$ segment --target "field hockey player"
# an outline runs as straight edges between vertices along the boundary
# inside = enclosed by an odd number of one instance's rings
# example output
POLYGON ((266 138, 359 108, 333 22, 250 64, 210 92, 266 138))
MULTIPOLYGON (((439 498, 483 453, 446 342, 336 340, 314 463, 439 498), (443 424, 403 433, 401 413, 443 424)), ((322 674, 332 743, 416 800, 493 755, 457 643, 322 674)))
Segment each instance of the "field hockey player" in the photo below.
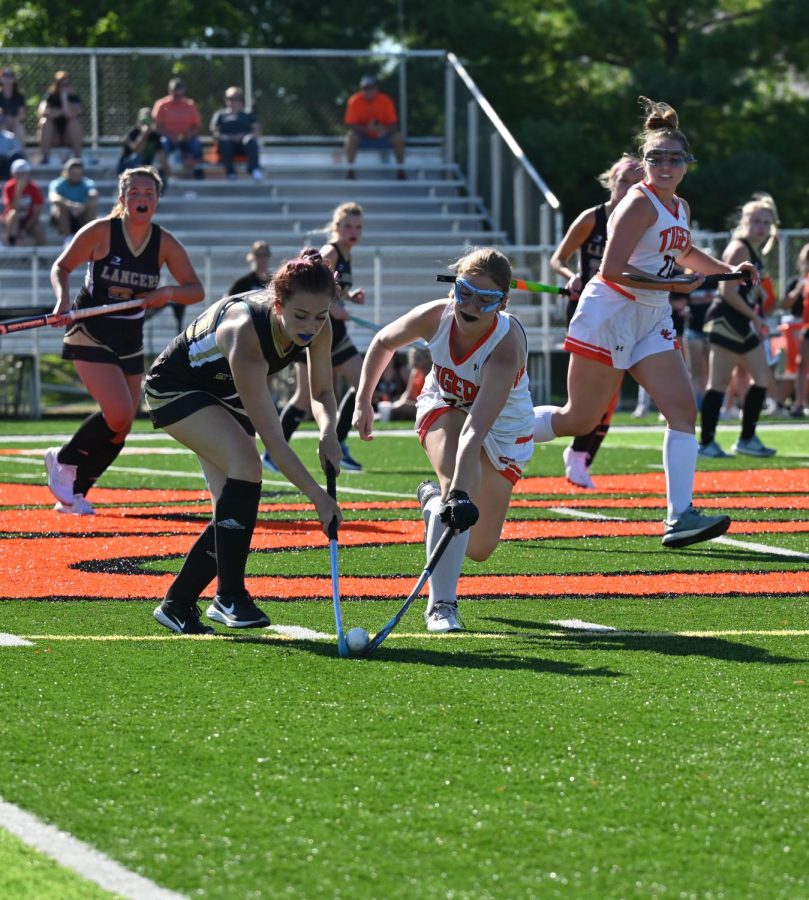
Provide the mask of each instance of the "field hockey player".
POLYGON ((153 425, 163 429, 198 455, 213 501, 214 516, 190 550, 179 573, 153 616, 161 625, 182 634, 207 634, 213 630, 201 622, 196 600, 216 577, 217 593, 207 612, 208 618, 233 628, 266 627, 270 619, 253 601, 245 587, 245 570, 260 500, 262 465, 255 439, 257 431, 281 472, 313 502, 324 532, 342 517, 337 503, 316 482, 284 438, 271 389, 271 377, 289 366, 298 350, 307 350, 313 414, 320 429, 320 463, 325 472, 330 464, 339 473, 341 452, 336 433, 336 404, 333 389, 328 311, 337 291, 335 277, 316 249, 305 249, 298 258, 286 262, 278 269, 266 291, 221 299, 187 327, 157 358, 146 380, 146 398, 153 425))
POLYGON ((454 266, 456 278, 449 297, 425 303, 389 324, 374 337, 364 360, 354 421, 361 438, 371 440, 374 418, 372 399, 374 389, 395 352, 421 339, 427 342, 434 363, 417 402, 416 430, 438 479, 420 484, 418 496, 426 528, 427 558, 431 556, 447 525, 457 532, 430 576, 426 623, 428 632, 442 633, 463 630, 458 611, 458 581, 465 555, 480 561, 488 559, 499 542, 513 487, 533 454, 532 409, 526 372, 527 342, 523 327, 506 310, 512 268, 506 256, 491 248, 471 249, 454 266), (478 504, 485 497, 485 515, 479 519, 478 504))

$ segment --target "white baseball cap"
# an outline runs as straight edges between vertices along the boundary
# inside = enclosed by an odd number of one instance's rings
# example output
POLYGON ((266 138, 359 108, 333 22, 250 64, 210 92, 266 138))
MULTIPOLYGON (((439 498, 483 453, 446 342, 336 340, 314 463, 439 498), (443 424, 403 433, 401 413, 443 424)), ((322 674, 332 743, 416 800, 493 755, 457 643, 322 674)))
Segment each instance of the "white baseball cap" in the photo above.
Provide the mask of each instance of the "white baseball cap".
POLYGON ((28 172, 32 171, 31 163, 25 159, 16 159, 11 165, 10 170, 12 175, 15 175, 21 172, 28 172))

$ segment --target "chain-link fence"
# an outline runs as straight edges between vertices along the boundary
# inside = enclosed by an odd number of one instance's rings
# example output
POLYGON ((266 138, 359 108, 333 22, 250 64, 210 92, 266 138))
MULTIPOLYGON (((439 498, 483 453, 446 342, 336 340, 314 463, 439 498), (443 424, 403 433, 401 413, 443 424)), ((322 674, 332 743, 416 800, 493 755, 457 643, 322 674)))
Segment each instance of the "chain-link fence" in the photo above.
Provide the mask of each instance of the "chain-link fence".
POLYGON ((441 87, 444 78, 445 54, 439 51, 364 54, 360 51, 324 51, 117 49, 78 50, 29 48, 2 48, 3 63, 14 70, 20 90, 26 98, 26 130, 29 137, 37 132, 37 106, 52 88, 56 71, 68 71, 73 89, 85 105, 82 123, 90 145, 117 143, 134 124, 137 111, 167 94, 168 80, 180 75, 188 84, 188 95, 197 102, 205 131, 213 114, 224 106, 224 92, 230 85, 244 88, 247 106, 255 111, 264 135, 288 138, 338 136, 344 132, 343 119, 346 101, 364 74, 376 75, 381 89, 396 100, 403 129, 411 140, 421 137, 437 139, 443 136, 444 113, 441 87))

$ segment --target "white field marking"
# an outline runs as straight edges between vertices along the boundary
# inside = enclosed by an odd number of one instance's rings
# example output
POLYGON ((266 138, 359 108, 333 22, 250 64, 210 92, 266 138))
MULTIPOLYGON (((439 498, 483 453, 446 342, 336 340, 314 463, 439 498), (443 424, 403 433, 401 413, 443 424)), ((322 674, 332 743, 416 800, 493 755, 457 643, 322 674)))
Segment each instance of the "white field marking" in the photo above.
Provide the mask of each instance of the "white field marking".
MULTIPOLYGON (((7 443, 45 443, 51 446, 68 441, 74 435, 70 434, 17 434, 15 435, 0 435, 0 444, 7 443)), ((160 430, 152 432, 132 432, 127 437, 127 443, 136 442, 176 442, 171 436, 160 430)), ((414 429, 399 429, 381 430, 374 433, 374 438, 387 437, 416 437, 414 429)), ((319 433, 315 430, 299 430, 293 435, 292 440, 307 439, 319 439, 319 433)))
POLYGON ((54 859, 57 863, 115 895, 133 900, 184 900, 182 895, 161 887, 147 878, 129 870, 94 848, 14 805, 0 799, 0 826, 16 836, 27 845, 54 859))
MULTIPOLYGON (((156 642, 189 640, 198 641, 262 642, 273 643, 299 639, 283 633, 269 633, 269 628, 251 635, 244 635, 219 633, 211 635, 88 635, 84 634, 62 635, 33 634, 25 636, 28 640, 42 642, 72 641, 81 642, 156 642)), ((613 629, 607 632, 602 630, 608 626, 602 626, 600 631, 581 631, 582 636, 609 633, 610 636, 666 639, 689 638, 707 638, 729 636, 809 636, 809 629, 722 629, 703 631, 648 631, 613 629)), ((571 628, 559 631, 527 632, 485 632, 471 631, 442 634, 433 634, 425 632, 393 632, 386 640, 416 639, 421 640, 518 640, 528 638, 558 638, 571 637, 571 628)), ((300 638, 301 640, 324 641, 336 641, 336 634, 317 633, 323 637, 300 638)))
POLYGON ((33 642, 9 633, 4 633, 0 632, 0 647, 10 647, 33 646, 33 642))
POLYGON ((332 640, 336 639, 336 635, 320 632, 300 626, 290 625, 269 625, 267 630, 294 640, 332 640))
POLYGON ((586 622, 579 619, 570 619, 568 620, 551 620, 549 624, 556 625, 562 628, 569 630, 592 632, 613 632, 617 631, 614 627, 593 623, 586 622))
POLYGON ((809 560, 809 554, 785 548, 775 546, 771 546, 761 543, 744 541, 725 536, 721 536, 710 541, 713 543, 718 543, 737 547, 761 553, 805 560, 809 560))
POLYGON ((604 521, 627 521, 625 518, 600 514, 568 507, 559 506, 561 507, 550 507, 549 511, 562 515, 584 519, 604 521))
MULTIPOLYGON (((113 465, 110 470, 124 473, 160 476, 163 475, 177 478, 194 479, 202 482, 204 487, 204 477, 201 472, 185 471, 113 465)), ((415 495, 411 493, 394 492, 374 490, 366 488, 350 487, 341 483, 339 490, 340 494, 380 497, 396 499, 411 499, 415 502, 415 495)), ((15 464, 42 466, 42 459, 35 457, 24 457, 0 456, 0 464, 4 461, 15 464)), ((290 482, 286 481, 264 479, 263 484, 273 487, 292 488, 290 482)), ((20 477, 31 477, 26 474, 20 477)), ((299 502, 294 499, 289 502, 299 502)))

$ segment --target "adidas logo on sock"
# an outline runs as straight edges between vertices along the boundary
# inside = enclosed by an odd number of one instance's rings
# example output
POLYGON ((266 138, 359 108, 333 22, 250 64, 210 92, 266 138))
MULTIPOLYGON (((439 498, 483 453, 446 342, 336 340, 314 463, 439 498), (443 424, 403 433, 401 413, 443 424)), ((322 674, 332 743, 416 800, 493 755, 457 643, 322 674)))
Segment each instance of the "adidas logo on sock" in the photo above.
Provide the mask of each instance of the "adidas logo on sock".
POLYGON ((244 526, 236 520, 231 518, 220 521, 217 521, 216 526, 232 530, 244 530, 244 526))

